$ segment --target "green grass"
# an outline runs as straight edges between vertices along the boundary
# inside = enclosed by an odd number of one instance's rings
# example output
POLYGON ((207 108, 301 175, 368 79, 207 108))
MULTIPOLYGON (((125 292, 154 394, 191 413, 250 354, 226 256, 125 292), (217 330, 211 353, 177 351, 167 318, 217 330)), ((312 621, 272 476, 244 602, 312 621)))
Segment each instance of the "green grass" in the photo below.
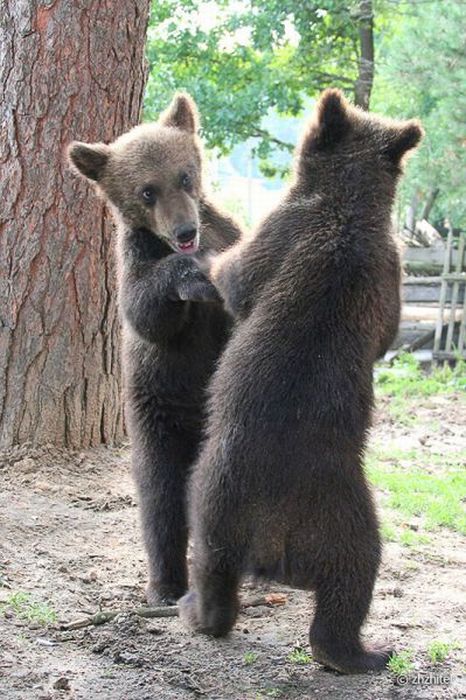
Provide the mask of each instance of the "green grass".
POLYGON ((280 698, 284 697, 284 693, 285 691, 283 689, 274 687, 270 687, 265 689, 261 691, 261 695, 257 696, 260 698, 262 697, 271 698, 280 698))
POLYGON ((258 658, 258 654, 254 652, 250 651, 244 654, 244 663, 247 665, 251 665, 255 663, 256 662, 258 658))
MULTIPOLYGON (((377 487, 386 493, 387 497, 386 505, 408 516, 421 516, 422 526, 429 531, 443 526, 466 535, 466 511, 464 503, 466 498, 466 470, 461 465, 461 455, 456 455, 454 459, 444 459, 444 464, 435 467, 435 472, 429 468, 429 463, 440 461, 422 452, 392 450, 388 449, 383 453, 377 449, 369 451, 366 463, 366 468, 369 479, 377 487)), ((408 546, 416 540, 420 543, 419 536, 405 532, 400 541, 408 546)), ((386 538, 397 541, 394 531, 385 531, 386 538)))
POLYGON ((389 397, 388 411, 392 419, 401 425, 409 427, 414 425, 419 421, 416 414, 417 404, 416 399, 442 394, 448 394, 466 391, 466 361, 459 360, 453 368, 447 364, 433 367, 429 373, 423 370, 419 362, 411 354, 404 354, 395 360, 392 366, 379 366, 375 372, 375 379, 376 395, 389 397))
POLYGON ((455 642, 451 643, 439 641, 433 641, 427 649, 427 654, 429 658, 432 663, 441 663, 445 661, 449 656, 451 651, 461 648, 459 644, 455 642))
POLYGON ((434 395, 452 393, 460 391, 466 391, 466 361, 460 360, 451 368, 446 362, 443 366, 433 367, 430 373, 426 373, 413 355, 409 354, 404 354, 395 360, 392 366, 377 368, 375 374, 375 383, 378 394, 405 398, 412 397, 426 397, 434 395))
POLYGON ((288 655, 287 659, 292 663, 299 664, 309 664, 312 660, 312 656, 307 653, 304 649, 297 647, 291 651, 288 655))
POLYGON ((387 542, 395 542, 400 544, 405 547, 415 547, 422 545, 428 544, 432 541, 428 535, 414 531, 402 524, 398 524, 397 522, 388 522, 386 519, 381 522, 380 530, 383 540, 387 542))
POLYGON ((388 663, 388 667, 391 672, 397 676, 406 675, 412 671, 414 667, 413 660, 414 653, 410 650, 406 650, 392 656, 388 663))
POLYGON ((29 593, 19 591, 11 594, 0 608, 0 612, 4 613, 9 609, 18 618, 29 622, 33 622, 45 626, 55 623, 57 619, 57 613, 46 603, 33 601, 29 593))

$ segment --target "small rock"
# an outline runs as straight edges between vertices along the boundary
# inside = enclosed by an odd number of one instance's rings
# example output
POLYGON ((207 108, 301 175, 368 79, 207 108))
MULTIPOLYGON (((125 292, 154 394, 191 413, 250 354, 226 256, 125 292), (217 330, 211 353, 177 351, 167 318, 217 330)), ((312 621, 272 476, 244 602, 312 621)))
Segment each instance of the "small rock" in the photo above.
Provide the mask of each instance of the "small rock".
POLYGON ((108 647, 110 643, 108 639, 104 639, 99 641, 91 647, 92 652, 96 654, 100 654, 105 651, 108 647))
POLYGON ((146 626, 146 630, 149 634, 156 635, 162 635, 164 632, 164 630, 158 626, 153 623, 148 623, 146 626))
POLYGON ((60 677, 54 682, 53 687, 54 689, 61 690, 69 691, 71 688, 70 683, 68 678, 64 677, 60 677))
POLYGON ((244 609, 243 613, 249 617, 254 618, 258 618, 268 616, 272 613, 269 607, 265 605, 259 605, 261 606, 250 607, 244 609))
POLYGON ((29 457, 26 457, 16 462, 15 467, 15 469, 19 469, 24 472, 26 472, 35 471, 36 467, 34 460, 29 457))
POLYGON ((33 622, 35 621, 28 623, 28 628, 31 630, 37 630, 42 628, 42 625, 38 622, 33 622))
POLYGON ((97 579, 97 572, 93 569, 85 573, 80 577, 82 582, 85 583, 91 583, 96 581, 97 579))
POLYGON ((114 654, 113 659, 115 663, 120 663, 128 665, 137 666, 142 666, 142 662, 141 658, 134 654, 124 651, 117 650, 114 654))
POLYGON ((393 590, 393 596, 399 598, 403 597, 404 593, 402 589, 398 587, 395 587, 393 590))

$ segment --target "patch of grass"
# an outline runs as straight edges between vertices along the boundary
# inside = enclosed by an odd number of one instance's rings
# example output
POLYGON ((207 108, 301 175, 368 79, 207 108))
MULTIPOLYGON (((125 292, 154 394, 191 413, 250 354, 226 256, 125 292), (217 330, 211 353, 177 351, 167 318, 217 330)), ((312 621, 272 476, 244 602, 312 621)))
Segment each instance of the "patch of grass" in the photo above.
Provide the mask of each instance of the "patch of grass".
POLYGON ((245 653, 243 658, 244 662, 246 665, 250 665, 254 664, 257 660, 258 658, 258 654, 254 652, 250 651, 245 653))
MULTIPOLYGON (((396 460, 392 460, 391 464, 382 463, 370 456, 367 463, 367 469, 368 477, 374 485, 388 493, 387 505, 409 516, 423 516, 423 525, 427 530, 442 526, 466 534, 466 512, 464 506, 464 501, 466 497, 466 471, 461 469, 459 464, 456 468, 445 469, 439 468, 435 474, 409 463, 409 453, 407 453, 403 465, 396 464, 396 460)), ((413 540, 413 535, 406 535, 407 540, 413 540)))
POLYGON ((287 660, 292 663, 299 664, 309 664, 312 660, 312 656, 303 649, 298 647, 291 651, 288 655, 287 660))
POLYGON ((439 641, 433 641, 427 649, 427 654, 429 658, 432 663, 441 663, 445 661, 449 655, 451 651, 452 651, 461 647, 457 642, 451 643, 439 641))
POLYGON ((57 613, 46 603, 33 601, 29 593, 19 591, 10 595, 0 609, 0 612, 5 613, 6 610, 11 610, 15 616, 28 622, 34 622, 44 626, 54 623, 57 619, 57 613))
POLYGON ((284 692, 281 688, 271 687, 270 688, 266 688, 262 690, 261 691, 261 695, 258 697, 276 698, 280 698, 284 697, 284 692))
POLYGON ((428 544, 432 541, 428 536, 410 529, 403 529, 399 537, 399 541, 401 545, 408 547, 415 547, 419 545, 428 544))
POLYGON ((381 522, 380 530, 382 538, 385 542, 395 542, 407 547, 414 547, 425 544, 429 544, 431 540, 427 535, 417 532, 405 527, 393 525, 385 520, 381 522))
POLYGON ((411 354, 405 353, 395 360, 391 367, 380 367, 375 370, 375 383, 377 390, 380 394, 392 396, 411 397, 429 396, 460 391, 466 391, 466 362, 459 359, 452 368, 446 363, 442 366, 435 367, 428 373, 424 371, 416 358, 411 354))
POLYGON ((414 668, 413 659, 414 653, 410 650, 406 650, 392 656, 388 663, 388 667, 391 672, 397 676, 401 676, 409 674, 414 668))

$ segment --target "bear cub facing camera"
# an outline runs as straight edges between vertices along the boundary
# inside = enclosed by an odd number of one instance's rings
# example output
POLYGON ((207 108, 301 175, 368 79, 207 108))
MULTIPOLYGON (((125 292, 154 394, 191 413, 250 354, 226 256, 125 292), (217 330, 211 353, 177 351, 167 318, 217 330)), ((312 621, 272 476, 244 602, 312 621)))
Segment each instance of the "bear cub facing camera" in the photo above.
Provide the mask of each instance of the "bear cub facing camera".
POLYGON ((198 452, 205 415, 205 389, 230 330, 231 320, 223 309, 217 292, 196 265, 193 255, 197 250, 221 252, 239 238, 240 230, 233 220, 219 211, 204 195, 202 176, 202 150, 198 135, 198 111, 190 97, 179 93, 157 123, 138 126, 109 145, 76 143, 70 145, 69 157, 75 169, 94 184, 110 205, 118 224, 117 247, 119 270, 119 299, 123 325, 123 363, 127 425, 132 443, 132 463, 138 491, 142 525, 149 566, 148 600, 151 604, 174 603, 187 589, 187 531, 185 494, 188 472, 198 452))
POLYGON ((322 96, 315 115, 297 150, 294 182, 280 205, 265 219, 254 234, 211 261, 209 275, 238 322, 211 382, 207 436, 190 481, 191 511, 190 516, 193 538, 192 590, 180 602, 181 617, 197 631, 215 636, 225 635, 232 627, 238 614, 238 587, 243 573, 252 567, 291 585, 315 592, 316 609, 309 633, 314 659, 340 672, 353 673, 382 669, 392 652, 386 647, 366 647, 361 640, 361 628, 368 613, 381 555, 377 516, 362 464, 373 401, 372 376, 374 361, 387 350, 397 331, 400 309, 400 264, 391 224, 391 212, 404 154, 417 145, 423 133, 417 122, 396 122, 370 115, 350 106, 338 91, 328 90, 322 96))

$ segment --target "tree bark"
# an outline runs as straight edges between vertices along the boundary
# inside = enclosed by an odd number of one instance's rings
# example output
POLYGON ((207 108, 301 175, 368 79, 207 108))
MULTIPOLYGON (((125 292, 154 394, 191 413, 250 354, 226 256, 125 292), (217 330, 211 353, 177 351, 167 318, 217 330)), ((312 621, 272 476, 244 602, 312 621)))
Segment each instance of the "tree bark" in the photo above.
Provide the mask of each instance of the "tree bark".
POLYGON ((421 218, 428 221, 431 211, 441 189, 434 187, 432 187, 429 191, 427 198, 422 211, 421 218))
POLYGON ((366 110, 369 110, 370 99, 373 85, 374 73, 374 49, 373 26, 373 5, 372 0, 360 0, 358 18, 358 25, 360 48, 360 54, 357 80, 355 84, 355 104, 366 110))
POLYGON ((65 149, 70 140, 108 141, 138 122, 146 76, 144 46, 150 0, 3 0, 0 15, 0 81, 1 93, 0 166, 2 175, 0 185, 0 449, 24 442, 81 447, 118 441, 123 435, 120 393, 119 327, 116 307, 115 274, 112 251, 113 233, 109 215, 84 183, 70 173, 64 158, 65 149))

